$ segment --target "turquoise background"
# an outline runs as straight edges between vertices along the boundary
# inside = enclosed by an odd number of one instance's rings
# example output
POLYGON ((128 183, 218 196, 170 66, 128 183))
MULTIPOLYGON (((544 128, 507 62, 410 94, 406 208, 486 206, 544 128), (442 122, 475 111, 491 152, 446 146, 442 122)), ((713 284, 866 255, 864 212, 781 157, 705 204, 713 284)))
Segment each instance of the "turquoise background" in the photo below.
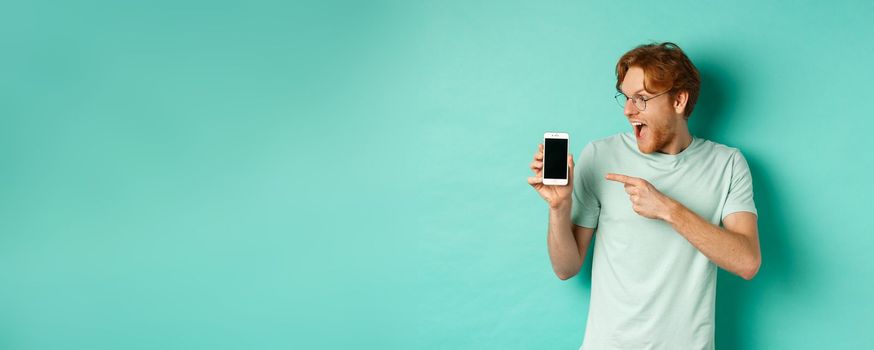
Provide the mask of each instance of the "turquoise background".
POLYGON ((869 94, 873 77, 874 34, 872 2, 570 2, 407 2, 160 1, 138 2, 6 2, 0 12, 0 123, 0 349, 576 349, 582 340, 588 310, 591 252, 583 272, 566 282, 553 275, 546 249, 547 206, 527 184, 528 166, 544 131, 569 131, 575 157, 589 140, 631 130, 614 100, 614 63, 627 49, 652 41, 674 41, 683 48, 703 73, 702 97, 692 117, 693 134, 742 149, 752 168, 764 262, 752 282, 720 270, 718 284, 717 344, 719 349, 854 349, 874 347, 871 198, 874 137, 869 94))

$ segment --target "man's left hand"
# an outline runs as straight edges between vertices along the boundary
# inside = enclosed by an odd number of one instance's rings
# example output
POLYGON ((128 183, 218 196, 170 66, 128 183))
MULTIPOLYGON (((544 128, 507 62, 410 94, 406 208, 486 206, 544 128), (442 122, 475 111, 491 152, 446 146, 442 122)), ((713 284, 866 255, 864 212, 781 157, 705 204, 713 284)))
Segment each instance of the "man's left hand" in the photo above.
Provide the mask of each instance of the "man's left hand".
POLYGON ((625 190, 628 194, 632 203, 632 207, 635 212, 642 216, 653 219, 659 219, 667 221, 672 207, 674 203, 673 199, 663 194, 655 188, 652 184, 645 180, 640 178, 619 174, 610 173, 605 176, 607 180, 619 182, 624 184, 625 190))

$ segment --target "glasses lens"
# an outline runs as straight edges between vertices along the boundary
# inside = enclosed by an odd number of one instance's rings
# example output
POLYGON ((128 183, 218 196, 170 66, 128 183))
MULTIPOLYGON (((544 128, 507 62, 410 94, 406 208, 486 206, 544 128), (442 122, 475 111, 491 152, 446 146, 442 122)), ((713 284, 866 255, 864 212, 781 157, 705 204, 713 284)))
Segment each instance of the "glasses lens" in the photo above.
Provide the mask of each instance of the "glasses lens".
POLYGON ((627 101, 627 99, 624 94, 620 93, 619 93, 615 95, 615 99, 617 103, 620 107, 624 108, 627 101))
POLYGON ((639 96, 635 96, 633 99, 635 106, 641 111, 643 111, 646 107, 646 102, 643 98, 639 96))

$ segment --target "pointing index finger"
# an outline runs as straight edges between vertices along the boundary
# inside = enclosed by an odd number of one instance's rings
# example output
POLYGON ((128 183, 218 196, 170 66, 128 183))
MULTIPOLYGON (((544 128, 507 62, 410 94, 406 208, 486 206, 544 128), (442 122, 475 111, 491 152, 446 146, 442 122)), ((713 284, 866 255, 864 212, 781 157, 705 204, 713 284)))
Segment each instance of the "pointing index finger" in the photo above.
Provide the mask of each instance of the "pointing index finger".
POLYGON ((637 185, 638 180, 637 178, 624 175, 620 174, 610 173, 605 176, 606 180, 614 181, 626 184, 635 185, 637 185))

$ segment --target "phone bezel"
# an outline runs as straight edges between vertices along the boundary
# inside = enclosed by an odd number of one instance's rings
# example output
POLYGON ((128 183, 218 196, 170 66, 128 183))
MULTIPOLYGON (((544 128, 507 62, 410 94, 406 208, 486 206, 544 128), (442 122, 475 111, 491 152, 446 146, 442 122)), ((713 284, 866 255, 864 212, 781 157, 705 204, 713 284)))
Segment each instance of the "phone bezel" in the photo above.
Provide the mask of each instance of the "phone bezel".
MULTIPOLYGON (((568 140, 568 150, 570 147, 569 138, 569 134, 564 132, 545 132, 543 139, 544 151, 542 172, 543 178, 542 180, 544 185, 559 185, 563 186, 568 184, 568 166, 565 167, 565 175, 563 179, 547 178, 545 176, 545 167, 547 154, 546 153, 546 139, 563 139, 568 140)), ((566 153, 563 157, 567 157, 566 153)))

